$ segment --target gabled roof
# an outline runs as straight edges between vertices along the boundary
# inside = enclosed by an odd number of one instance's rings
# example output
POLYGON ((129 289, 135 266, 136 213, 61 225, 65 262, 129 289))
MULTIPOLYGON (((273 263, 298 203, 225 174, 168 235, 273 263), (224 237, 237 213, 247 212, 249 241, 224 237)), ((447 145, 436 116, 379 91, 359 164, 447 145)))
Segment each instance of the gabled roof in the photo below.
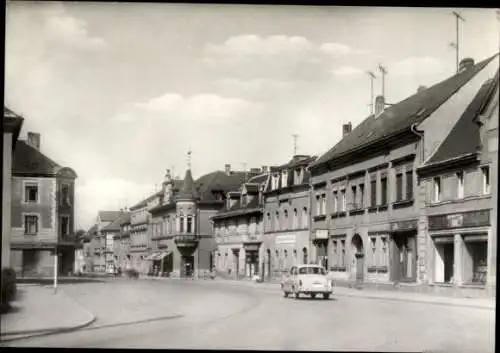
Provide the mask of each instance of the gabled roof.
POLYGON ((498 54, 480 62, 468 69, 458 73, 447 79, 438 83, 427 89, 417 93, 388 108, 379 116, 370 115, 350 133, 346 136, 332 148, 309 166, 312 168, 328 162, 334 159, 395 135, 405 130, 410 129, 413 124, 421 123, 468 82, 479 72, 487 66, 498 54))
POLYGON ((119 231, 121 225, 126 218, 130 219, 130 213, 128 212, 120 212, 119 216, 111 223, 109 225, 102 229, 103 232, 114 231, 119 231))
POLYGON ((491 79, 485 82, 479 90, 474 98, 465 110, 455 125, 434 154, 428 160, 423 167, 440 163, 463 156, 469 155, 477 152, 481 143, 480 136, 480 126, 475 120, 480 113, 486 102, 491 100, 495 88, 498 84, 498 71, 494 79, 491 79))
MULTIPOLYGON (((132 211, 147 206, 148 202, 152 201, 154 198, 163 196, 163 191, 159 190, 136 204, 129 208, 132 211)), ((183 184, 183 180, 179 179, 175 179, 174 181, 173 179, 173 189, 174 197, 177 192, 181 189, 183 184)))
POLYGON ((99 217, 102 222, 113 222, 120 217, 121 211, 99 211, 98 214, 99 217))
POLYGON ((44 176, 55 176, 62 167, 58 164, 33 147, 23 140, 19 140, 14 151, 12 173, 15 174, 34 174, 44 176))
POLYGON ((197 179, 195 184, 202 201, 215 201, 216 199, 214 193, 216 191, 221 192, 225 194, 230 191, 237 191, 245 180, 256 176, 255 174, 238 171, 232 171, 229 175, 222 171, 215 171, 204 175, 197 179))

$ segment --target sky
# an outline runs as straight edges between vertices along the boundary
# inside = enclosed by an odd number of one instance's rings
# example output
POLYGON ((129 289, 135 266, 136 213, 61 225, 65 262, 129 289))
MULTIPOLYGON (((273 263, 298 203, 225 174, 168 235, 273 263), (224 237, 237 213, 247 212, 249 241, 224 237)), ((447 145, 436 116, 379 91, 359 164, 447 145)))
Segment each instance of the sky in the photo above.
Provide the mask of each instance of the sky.
MULTIPOLYGON (((370 81, 366 71, 375 72, 374 95, 381 94, 380 62, 386 69, 385 92, 387 102, 396 103, 414 93, 420 85, 429 86, 455 74, 455 50, 449 46, 455 39, 455 19, 450 9, 426 8, 323 7, 289 6, 104 3, 9 2, 6 14, 5 105, 25 118, 21 139, 30 131, 41 133, 41 151, 55 161, 76 171, 77 227, 86 229, 92 225, 99 210, 117 210, 137 203, 160 187, 166 169, 172 169, 175 175, 183 177, 187 166, 187 151, 192 150, 191 166, 195 178, 230 164, 232 169, 239 170, 286 163, 294 154, 294 134, 298 134, 297 153, 319 156, 338 142, 342 134, 342 125, 350 121, 354 127, 370 114, 370 81)), ((493 9, 458 9, 465 19, 460 31, 460 56, 482 60, 499 51, 499 22, 493 9)))

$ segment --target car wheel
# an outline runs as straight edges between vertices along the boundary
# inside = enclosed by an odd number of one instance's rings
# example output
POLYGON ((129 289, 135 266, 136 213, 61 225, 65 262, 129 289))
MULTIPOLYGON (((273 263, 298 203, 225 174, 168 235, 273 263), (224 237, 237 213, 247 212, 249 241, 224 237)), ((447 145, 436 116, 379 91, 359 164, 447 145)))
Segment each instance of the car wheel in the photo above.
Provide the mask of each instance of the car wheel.
POLYGON ((324 293, 323 295, 323 299, 328 300, 330 297, 330 293, 324 293))

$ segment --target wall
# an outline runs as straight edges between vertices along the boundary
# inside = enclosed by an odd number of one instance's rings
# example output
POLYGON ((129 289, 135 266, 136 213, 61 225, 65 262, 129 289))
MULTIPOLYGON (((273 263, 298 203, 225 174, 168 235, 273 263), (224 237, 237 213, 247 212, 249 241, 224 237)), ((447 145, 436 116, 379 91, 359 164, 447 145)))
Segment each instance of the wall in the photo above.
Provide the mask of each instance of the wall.
POLYGON ((3 159, 2 200, 2 260, 1 264, 2 268, 9 267, 10 265, 10 261, 11 227, 11 187, 12 179, 11 181, 12 163, 12 140, 13 136, 12 133, 7 133, 3 132, 3 159))
POLYGON ((56 205, 55 201, 56 187, 56 182, 55 178, 31 178, 12 177, 12 213, 11 217, 12 227, 12 243, 46 242, 55 243, 57 240, 57 230, 58 222, 56 218, 56 205), (24 224, 23 213, 35 213, 39 214, 39 232, 36 236, 24 234, 24 224), (24 182, 34 182, 39 184, 39 203, 29 204, 24 202, 24 182))

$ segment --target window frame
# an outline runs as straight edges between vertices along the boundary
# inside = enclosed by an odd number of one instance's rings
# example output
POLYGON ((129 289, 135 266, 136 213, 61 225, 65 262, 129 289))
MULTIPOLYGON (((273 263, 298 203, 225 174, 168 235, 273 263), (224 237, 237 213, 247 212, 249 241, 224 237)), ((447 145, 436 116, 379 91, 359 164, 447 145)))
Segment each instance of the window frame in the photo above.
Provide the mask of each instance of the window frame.
POLYGON ((464 173, 463 171, 459 171, 455 173, 455 174, 457 182, 457 193, 456 195, 457 199, 463 199, 465 196, 465 190, 464 177, 464 173))
POLYGON ((66 236, 70 235, 70 223, 71 219, 69 215, 60 215, 60 235, 62 236, 66 236), (62 228, 63 223, 62 219, 67 219, 67 231, 65 234, 63 231, 63 226, 62 228))
POLYGON ((480 167, 481 171, 481 179, 482 183, 481 192, 484 195, 489 195, 491 192, 491 175, 490 166, 488 165, 484 165, 480 167))
POLYGON ((433 203, 437 203, 441 202, 442 197, 441 182, 441 177, 439 176, 435 176, 437 177, 433 177, 432 182, 433 180, 432 189, 432 201, 433 203))
POLYGON ((380 205, 383 206, 387 205, 389 201, 388 192, 389 188, 388 183, 388 177, 386 176, 384 176, 380 178, 381 190, 381 194, 380 205))
POLYGON ((24 232, 24 235, 28 235, 32 236, 39 235, 41 226, 40 221, 40 214, 38 213, 22 213, 22 224, 24 232), (33 234, 33 232, 28 232, 27 229, 27 217, 35 217, 36 219, 36 225, 35 223, 36 230, 33 234))
POLYGON ((26 204, 39 204, 40 202, 40 184, 38 181, 34 181, 26 180, 27 181, 23 181, 23 189, 24 193, 23 198, 23 203, 26 204), (29 188, 33 188, 33 186, 36 190, 36 200, 34 201, 30 201, 28 197, 29 194, 27 189, 29 188))
POLYGON ((404 200, 403 197, 404 192, 403 188, 404 180, 403 172, 401 171, 399 172, 397 172, 395 177, 396 185, 396 202, 399 202, 404 200))

